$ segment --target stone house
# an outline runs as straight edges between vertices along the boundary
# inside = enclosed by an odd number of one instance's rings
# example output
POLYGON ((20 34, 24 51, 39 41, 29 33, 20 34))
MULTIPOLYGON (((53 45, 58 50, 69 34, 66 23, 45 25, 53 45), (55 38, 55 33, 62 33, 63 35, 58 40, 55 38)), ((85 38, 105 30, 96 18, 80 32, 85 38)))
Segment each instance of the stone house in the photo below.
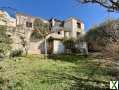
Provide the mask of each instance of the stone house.
MULTIPOLYGON (((35 19, 39 19, 44 23, 45 23, 49 24, 49 28, 50 32, 46 37, 47 43, 47 50, 49 54, 59 54, 64 53, 65 46, 63 44, 63 39, 67 38, 71 38, 78 39, 80 36, 84 31, 84 26, 83 22, 73 17, 71 17, 67 19, 62 21, 63 20, 54 19, 56 18, 51 18, 50 20, 46 20, 44 19, 31 16, 21 13, 16 13, 16 17, 15 19, 11 18, 10 17, 8 13, 4 11, 4 13, 5 13, 8 18, 9 16, 9 20, 6 20, 10 22, 5 24, 8 24, 10 26, 15 27, 15 33, 12 33, 12 38, 14 42, 12 45, 13 49, 23 49, 23 46, 21 44, 22 40, 21 42, 21 37, 24 38, 27 43, 27 47, 26 48, 28 49, 28 53, 33 54, 39 54, 44 53, 45 49, 44 51, 44 41, 45 43, 44 39, 42 39, 39 41, 35 42, 31 42, 30 39, 31 35, 34 31, 34 24, 33 26, 35 19), (9 21, 11 20, 12 22, 9 21)), ((0 25, 1 23, 3 24, 0 17, 0 25)), ((0 11, 0 16, 2 16, 1 12, 0 11)))
POLYGON ((52 53, 57 54, 64 53, 65 51, 64 52, 65 46, 63 44, 63 39, 68 38, 66 39, 71 38, 78 39, 84 32, 84 26, 83 22, 82 22, 79 20, 73 17, 72 17, 68 18, 68 19, 63 21, 51 18, 53 19, 50 20, 52 28, 51 31, 56 34, 58 35, 50 38, 53 38, 50 40, 50 44, 52 39, 52 50, 51 48, 52 52, 52 53))
MULTIPOLYGON (((22 42, 20 38, 23 37, 27 43, 27 47, 26 48, 28 49, 28 53, 33 54, 40 54, 41 52, 40 48, 39 50, 39 45, 42 44, 40 43, 44 41, 42 40, 38 42, 31 42, 30 39, 31 35, 34 31, 34 25, 33 25, 36 18, 37 20, 37 18, 37 17, 30 16, 22 13, 17 13, 16 16, 16 33, 15 37, 17 37, 15 41, 15 48, 23 49, 22 48, 24 47, 21 45, 21 41, 22 42)), ((44 23, 48 23, 46 20, 39 18, 38 19, 42 20, 44 23)))
MULTIPOLYGON (((78 39, 80 35, 80 34, 84 32, 84 26, 83 22, 82 22, 79 20, 75 18, 72 17, 68 18, 69 19, 63 21, 59 20, 53 18, 49 20, 41 19, 43 18, 37 18, 43 21, 45 23, 51 24, 50 25, 50 35, 49 33, 46 37, 47 41, 47 50, 49 54, 59 54, 64 53, 64 50, 65 48, 63 44, 63 39, 66 38, 73 38, 78 39)), ((28 53, 32 54, 36 54, 45 53, 44 44, 45 46, 44 42, 44 39, 41 40, 37 42, 32 42, 30 41, 30 37, 34 29, 33 24, 35 19, 38 19, 35 17, 24 14, 18 13, 16 15, 16 27, 17 25, 16 32, 16 36, 24 36, 26 40, 28 43, 28 53)), ((20 47, 20 38, 19 41, 16 37, 17 40, 16 41, 18 45, 14 45, 19 47, 16 48, 23 48, 22 47, 22 46, 20 47)))

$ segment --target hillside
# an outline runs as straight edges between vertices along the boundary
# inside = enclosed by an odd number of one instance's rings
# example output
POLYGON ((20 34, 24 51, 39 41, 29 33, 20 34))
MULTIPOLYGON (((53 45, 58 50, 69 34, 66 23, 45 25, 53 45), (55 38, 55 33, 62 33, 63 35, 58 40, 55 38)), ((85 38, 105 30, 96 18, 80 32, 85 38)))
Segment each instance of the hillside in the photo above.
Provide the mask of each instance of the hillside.
POLYGON ((105 88, 109 88, 109 81, 113 78, 110 74, 110 63, 101 62, 100 63, 98 59, 90 58, 85 58, 81 56, 58 56, 54 58, 50 59, 44 60, 44 58, 40 56, 35 56, 31 55, 33 56, 21 57, 16 58, 9 60, 10 59, 5 59, 5 60, 0 62, 0 90, 84 90, 84 88, 87 89, 87 88, 92 90, 105 88))

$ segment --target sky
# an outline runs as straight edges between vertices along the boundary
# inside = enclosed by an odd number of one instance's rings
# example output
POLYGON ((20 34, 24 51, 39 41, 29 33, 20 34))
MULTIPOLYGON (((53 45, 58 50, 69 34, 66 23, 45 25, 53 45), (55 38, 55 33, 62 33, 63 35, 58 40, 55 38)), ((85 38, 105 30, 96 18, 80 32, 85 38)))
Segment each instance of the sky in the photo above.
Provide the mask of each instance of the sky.
POLYGON ((85 31, 87 31, 92 27, 99 24, 100 23, 106 20, 112 18, 110 19, 114 19, 119 18, 119 13, 108 13, 105 8, 101 7, 102 6, 92 4, 88 4, 82 5, 77 3, 76 0, 0 0, 0 7, 11 7, 17 9, 17 11, 28 14, 29 15, 40 17, 45 19, 49 19, 53 17, 57 18, 58 19, 64 20, 70 17, 75 17, 82 21, 84 23, 85 27, 85 31))

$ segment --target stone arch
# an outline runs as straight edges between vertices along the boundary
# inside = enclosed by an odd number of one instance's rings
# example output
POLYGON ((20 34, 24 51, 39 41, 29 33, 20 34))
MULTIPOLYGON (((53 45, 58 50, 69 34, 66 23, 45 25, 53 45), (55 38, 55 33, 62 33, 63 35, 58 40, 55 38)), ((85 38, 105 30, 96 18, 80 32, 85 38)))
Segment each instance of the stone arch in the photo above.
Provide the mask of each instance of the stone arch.
POLYGON ((37 42, 41 40, 42 39, 42 35, 36 30, 34 30, 30 33, 29 40, 32 42, 37 42))
POLYGON ((33 54, 40 54, 41 52, 40 48, 39 47, 42 42, 43 39, 35 41, 31 41, 31 37, 34 32, 38 33, 35 31, 37 30, 32 30, 27 33, 27 37, 29 45, 29 48, 28 53, 33 54))

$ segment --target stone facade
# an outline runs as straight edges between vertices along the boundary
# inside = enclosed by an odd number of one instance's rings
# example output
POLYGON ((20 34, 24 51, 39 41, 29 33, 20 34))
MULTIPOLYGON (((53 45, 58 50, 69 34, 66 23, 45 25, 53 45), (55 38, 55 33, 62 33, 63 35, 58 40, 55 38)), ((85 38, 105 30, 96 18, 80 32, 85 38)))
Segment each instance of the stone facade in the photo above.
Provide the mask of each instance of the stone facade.
POLYGON ((0 10, 0 25, 4 25, 8 27, 16 27, 16 19, 10 16, 6 11, 2 10, 0 10))
POLYGON ((59 54, 64 53, 64 46, 61 40, 54 40, 53 43, 53 45, 55 45, 53 49, 53 54, 59 54))
MULTIPOLYGON (((51 33, 50 34, 46 36, 47 42, 47 47, 48 51, 49 44, 53 46, 52 47, 51 49, 52 49, 50 53, 57 54, 64 53, 64 46, 62 40, 65 38, 73 38, 77 39, 84 30, 84 24, 80 21, 76 19, 71 17, 64 21, 59 20, 51 18, 53 19, 49 20, 46 20, 40 19, 44 21, 44 23, 48 23, 51 24, 51 28, 50 29, 51 33), (52 38, 52 42, 48 42, 49 37, 50 38, 52 38), (53 44, 50 44, 51 43, 53 44)), ((29 47, 28 52, 32 54, 36 54, 45 53, 44 47, 45 43, 44 45, 44 40, 42 40, 38 42, 30 42, 29 39, 30 41, 30 36, 32 32, 33 28, 34 30, 33 26, 29 27, 27 27, 27 24, 28 22, 32 24, 30 25, 33 25, 33 23, 36 18, 36 17, 29 16, 22 14, 16 14, 17 24, 17 32, 19 33, 23 33, 20 35, 24 35, 24 36, 26 39, 29 45, 29 47), (18 26, 22 26, 21 28, 18 26), (18 29, 19 28, 21 29, 18 29)), ((19 42, 21 41, 16 40, 19 42)), ((17 35, 18 37, 18 34, 17 35)))
POLYGON ((52 24, 52 31, 58 31, 62 29, 64 30, 64 32, 65 36, 69 38, 73 38, 77 39, 78 38, 80 34, 84 32, 84 26, 83 22, 75 18, 71 17, 67 19, 63 21, 62 21, 55 19, 50 20, 53 22, 51 22, 52 24))
MULTIPOLYGON (((22 42, 21 37, 26 41, 27 45, 28 53, 33 54, 39 54, 43 52, 44 52, 44 39, 41 40, 37 42, 31 42, 30 39, 31 35, 34 30, 34 26, 33 26, 35 19, 39 19, 43 21, 43 23, 47 23, 50 24, 49 30, 50 28, 50 33, 46 36, 47 44, 47 49, 51 51, 50 53, 57 54, 64 53, 64 46, 62 40, 65 38, 73 38, 78 39, 80 35, 84 32, 84 26, 83 22, 82 22, 79 20, 75 18, 71 17, 66 20, 63 21, 59 20, 53 18, 49 20, 47 20, 40 18, 35 17, 20 13, 17 13, 16 15, 16 19, 10 18, 9 18, 10 20, 8 21, 15 21, 13 22, 9 22, 9 23, 7 22, 6 24, 9 26, 11 26, 15 27, 15 30, 14 35, 12 32, 12 38, 14 42, 12 45, 13 49, 23 49, 23 47, 21 43, 22 42), (48 40, 51 39, 50 41, 48 40)), ((1 21, 1 17, 0 19, 0 24, 5 24, 5 23, 1 21)), ((7 17, 9 17, 9 15, 5 12, 4 12, 7 17)), ((2 16, 2 12, 0 12, 0 16, 2 16)))

